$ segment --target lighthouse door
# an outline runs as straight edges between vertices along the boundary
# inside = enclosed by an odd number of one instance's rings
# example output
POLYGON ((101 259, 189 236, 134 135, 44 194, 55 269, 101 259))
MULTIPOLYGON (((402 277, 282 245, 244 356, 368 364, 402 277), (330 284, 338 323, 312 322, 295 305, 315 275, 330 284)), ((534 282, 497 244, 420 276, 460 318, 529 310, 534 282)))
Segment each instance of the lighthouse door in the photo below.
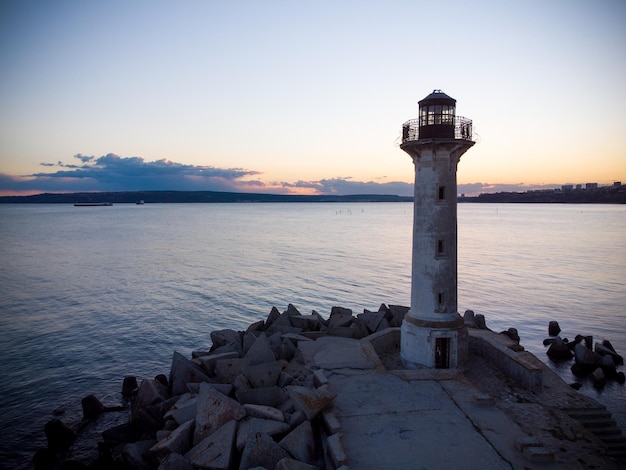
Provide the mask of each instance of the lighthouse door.
POLYGON ((449 368, 449 352, 450 338, 436 338, 435 343, 435 368, 449 368))

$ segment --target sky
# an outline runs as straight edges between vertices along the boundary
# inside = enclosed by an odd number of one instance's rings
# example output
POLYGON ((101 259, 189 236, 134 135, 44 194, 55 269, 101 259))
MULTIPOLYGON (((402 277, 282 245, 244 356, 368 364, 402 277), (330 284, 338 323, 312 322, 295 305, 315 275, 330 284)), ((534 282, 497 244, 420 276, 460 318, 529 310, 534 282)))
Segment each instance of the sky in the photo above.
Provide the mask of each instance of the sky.
POLYGON ((414 170, 411 158, 398 147, 402 123, 418 116, 417 102, 438 88, 457 100, 457 114, 472 119, 476 144, 462 157, 457 174, 459 193, 474 194, 507 190, 523 190, 593 182, 603 185, 626 179, 626 3, 622 0, 528 0, 468 1, 342 0, 168 1, 154 0, 2 0, 0 10, 0 195, 53 192, 158 190, 204 190, 276 193, 331 194, 377 193, 411 195, 414 170))

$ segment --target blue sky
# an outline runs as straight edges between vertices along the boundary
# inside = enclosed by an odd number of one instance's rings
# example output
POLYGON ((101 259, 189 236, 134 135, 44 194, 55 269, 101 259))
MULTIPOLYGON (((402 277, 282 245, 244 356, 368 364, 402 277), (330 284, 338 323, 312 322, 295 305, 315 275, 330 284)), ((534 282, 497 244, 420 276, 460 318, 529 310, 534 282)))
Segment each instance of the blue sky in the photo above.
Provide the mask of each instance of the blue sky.
POLYGON ((364 192, 410 194, 414 168, 409 157, 396 146, 403 121, 417 116, 417 102, 437 87, 457 99, 457 114, 472 118, 478 143, 462 157, 458 172, 459 192, 475 192, 593 182, 604 184, 626 179, 626 27, 626 2, 618 0, 486 1, 313 1, 28 1, 4 0, 0 5, 0 193, 153 189, 347 193, 364 192))

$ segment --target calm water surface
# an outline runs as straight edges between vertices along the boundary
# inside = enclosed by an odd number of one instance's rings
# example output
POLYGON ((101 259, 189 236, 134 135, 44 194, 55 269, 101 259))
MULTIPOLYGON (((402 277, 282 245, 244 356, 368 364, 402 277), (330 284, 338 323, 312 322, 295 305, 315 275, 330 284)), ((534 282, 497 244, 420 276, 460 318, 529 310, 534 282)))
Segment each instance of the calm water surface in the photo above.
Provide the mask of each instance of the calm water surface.
MULTIPOLYGON (((211 346, 209 332, 222 328, 244 329, 252 322, 265 319, 273 305, 282 310, 291 302, 307 315, 313 308, 327 317, 333 305, 351 308, 358 314, 365 308, 376 310, 381 303, 408 305, 410 294, 412 207, 410 203, 364 204, 269 204, 123 205, 77 208, 70 205, 0 205, 0 407, 0 427, 5 435, 0 441, 0 468, 28 468, 33 449, 46 445, 42 427, 55 410, 65 412, 64 421, 74 418, 82 397, 93 392, 106 403, 116 405, 123 375, 146 377, 168 372, 173 350, 185 353, 211 346)), ((555 368, 567 382, 573 381, 568 365, 549 362, 542 344, 550 320, 558 320, 566 337, 584 334, 611 341, 619 352, 626 355, 626 207, 597 205, 534 205, 460 204, 459 209, 459 312, 469 309, 486 315, 488 327, 498 331, 513 327, 518 328, 524 347, 555 368)), ((586 382, 581 391, 607 405, 626 430, 626 393, 623 386, 612 383, 599 393, 586 382)))

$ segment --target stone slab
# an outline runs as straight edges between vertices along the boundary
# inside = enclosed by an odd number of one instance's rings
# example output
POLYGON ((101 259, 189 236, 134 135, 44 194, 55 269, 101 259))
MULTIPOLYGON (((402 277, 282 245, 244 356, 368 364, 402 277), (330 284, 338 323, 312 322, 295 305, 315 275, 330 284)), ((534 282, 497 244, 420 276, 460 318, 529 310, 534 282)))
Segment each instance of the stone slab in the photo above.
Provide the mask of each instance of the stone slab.
POLYGON ((232 399, 225 396, 208 385, 203 383, 200 388, 200 392, 198 396, 196 419, 196 424, 193 442, 196 444, 210 435, 230 420, 238 420, 244 417, 246 413, 242 405, 232 399))
POLYGON ((287 391, 294 404, 295 409, 304 412, 308 420, 312 420, 330 404, 336 396, 334 392, 320 388, 321 389, 316 389, 300 386, 287 386, 287 391))
POLYGON ((375 367, 374 363, 359 345, 359 340, 349 338, 325 336, 314 341, 300 343, 299 346, 306 364, 311 364, 324 369, 330 370, 348 367, 358 369, 370 369, 375 367))
POLYGON ((445 391, 437 381, 422 381, 410 383, 390 374, 361 373, 345 375, 336 374, 329 377, 329 389, 338 394, 333 403, 333 410, 341 425, 342 443, 350 468, 369 469, 399 469, 414 468, 417 460, 421 468, 458 469, 461 455, 464 468, 511 469, 510 464, 503 459, 483 436, 477 432, 472 423, 445 391), (445 452, 442 452, 442 442, 445 442, 445 452))
POLYGON ((233 453, 237 425, 236 421, 232 420, 226 423, 213 433, 202 440, 185 454, 186 459, 197 468, 208 468, 216 470, 230 470, 233 453))
POLYGON ((185 357, 181 354, 175 351, 173 355, 169 379, 169 382, 172 396, 180 395, 188 392, 187 383, 209 382, 211 380, 206 373, 201 367, 185 357))
POLYGON ((191 437, 193 433, 195 422, 192 420, 183 424, 174 430, 165 438, 155 444, 149 451, 150 454, 159 460, 164 460, 170 453, 183 454, 188 451, 190 447, 191 437))
POLYGON ((249 432, 261 432, 273 436, 285 433, 290 430, 289 424, 277 421, 258 418, 247 416, 239 422, 236 441, 237 448, 240 452, 245 446, 249 432))

